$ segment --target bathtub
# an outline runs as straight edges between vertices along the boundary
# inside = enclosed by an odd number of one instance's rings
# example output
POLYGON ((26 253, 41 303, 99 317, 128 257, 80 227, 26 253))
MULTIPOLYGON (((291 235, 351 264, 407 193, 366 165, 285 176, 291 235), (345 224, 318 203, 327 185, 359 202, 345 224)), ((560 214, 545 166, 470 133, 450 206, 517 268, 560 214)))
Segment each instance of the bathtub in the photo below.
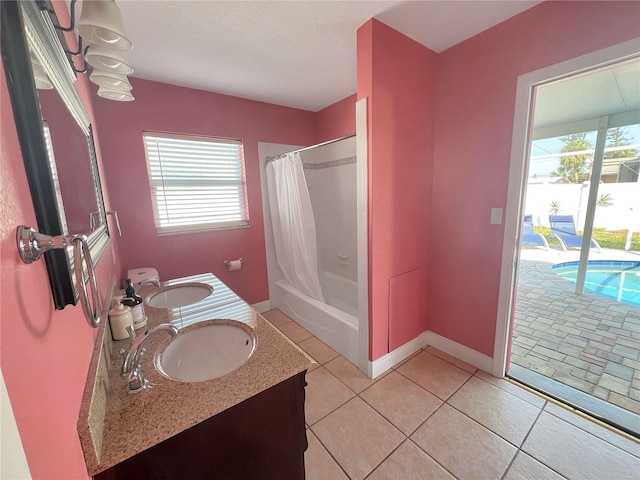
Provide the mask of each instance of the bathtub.
MULTIPOLYGON (((356 317, 358 316, 358 287, 357 282, 345 278, 325 271, 319 271, 319 277, 320 281, 326 301, 329 305, 349 314, 356 317)), ((356 321, 356 329, 358 325, 356 321)))
MULTIPOLYGON (((359 320, 356 315, 340 310, 333 306, 314 299, 299 291, 285 280, 276 281, 275 290, 275 305, 271 304, 279 309, 337 352, 356 365, 358 364, 358 328, 359 320)), ((353 299, 357 299, 357 283, 342 279, 349 285, 341 284, 343 288, 330 288, 325 293, 330 302, 340 305, 348 300, 346 308, 353 312, 358 313, 348 303, 353 303, 353 299), (334 297, 335 292, 342 292, 342 296, 334 297)), ((331 284, 336 285, 336 281, 331 284)))

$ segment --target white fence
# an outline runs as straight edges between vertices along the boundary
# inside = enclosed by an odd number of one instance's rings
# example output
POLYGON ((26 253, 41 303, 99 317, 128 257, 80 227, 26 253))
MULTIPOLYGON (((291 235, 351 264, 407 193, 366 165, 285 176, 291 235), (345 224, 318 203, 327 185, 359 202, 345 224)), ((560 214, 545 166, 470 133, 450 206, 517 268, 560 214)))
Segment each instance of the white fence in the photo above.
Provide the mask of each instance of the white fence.
MULTIPOLYGON (((524 214, 531 214, 534 225, 539 226, 549 227, 549 215, 552 211, 551 202, 559 204, 558 214, 565 215, 573 215, 578 230, 583 230, 589 193, 589 181, 584 184, 570 184, 534 183, 528 184, 527 189, 524 214)), ((597 206, 594 222, 594 228, 604 228, 608 230, 626 230, 630 229, 636 232, 640 232, 640 182, 633 183, 608 183, 599 185, 598 197, 609 195, 610 206, 597 206)))

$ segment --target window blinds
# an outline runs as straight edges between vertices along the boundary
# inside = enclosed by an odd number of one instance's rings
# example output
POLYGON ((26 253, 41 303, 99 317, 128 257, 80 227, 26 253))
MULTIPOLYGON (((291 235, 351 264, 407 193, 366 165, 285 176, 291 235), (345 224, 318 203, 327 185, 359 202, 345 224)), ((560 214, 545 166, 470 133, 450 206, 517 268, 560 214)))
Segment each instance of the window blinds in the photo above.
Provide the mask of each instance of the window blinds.
POLYGON ((51 175, 55 192, 57 206, 58 208, 59 217, 64 234, 68 234, 68 227, 66 221, 66 215, 64 211, 64 202, 63 202, 55 158, 52 143, 50 129, 46 121, 43 121, 43 129, 48 158, 48 162, 51 175))
POLYGON ((248 226, 247 214, 242 143, 236 140, 194 137, 172 136, 162 136, 145 133, 143 136, 146 153, 156 226, 159 234, 248 226))

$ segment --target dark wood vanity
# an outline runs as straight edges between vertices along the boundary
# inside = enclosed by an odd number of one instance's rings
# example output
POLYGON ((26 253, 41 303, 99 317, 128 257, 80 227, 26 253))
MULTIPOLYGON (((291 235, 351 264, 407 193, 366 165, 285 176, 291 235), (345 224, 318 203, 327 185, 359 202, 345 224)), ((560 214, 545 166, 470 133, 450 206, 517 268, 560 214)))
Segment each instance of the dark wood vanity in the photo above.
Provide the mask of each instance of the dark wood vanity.
POLYGON ((304 455, 307 445, 304 416, 304 400, 305 372, 302 372, 237 405, 114 466, 94 477, 99 480, 181 479, 260 480, 293 480, 305 478, 304 455))

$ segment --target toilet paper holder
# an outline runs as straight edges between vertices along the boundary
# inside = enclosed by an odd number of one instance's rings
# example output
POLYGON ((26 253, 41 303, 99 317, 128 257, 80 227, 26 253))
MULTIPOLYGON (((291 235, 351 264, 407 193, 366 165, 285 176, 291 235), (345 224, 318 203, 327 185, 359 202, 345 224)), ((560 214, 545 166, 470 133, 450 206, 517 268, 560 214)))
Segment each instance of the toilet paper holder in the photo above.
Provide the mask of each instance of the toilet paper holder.
MULTIPOLYGON (((224 265, 228 267, 231 265, 231 261, 227 260, 224 260, 224 265)), ((236 260, 239 261, 242 265, 243 261, 243 258, 240 258, 236 260)))

